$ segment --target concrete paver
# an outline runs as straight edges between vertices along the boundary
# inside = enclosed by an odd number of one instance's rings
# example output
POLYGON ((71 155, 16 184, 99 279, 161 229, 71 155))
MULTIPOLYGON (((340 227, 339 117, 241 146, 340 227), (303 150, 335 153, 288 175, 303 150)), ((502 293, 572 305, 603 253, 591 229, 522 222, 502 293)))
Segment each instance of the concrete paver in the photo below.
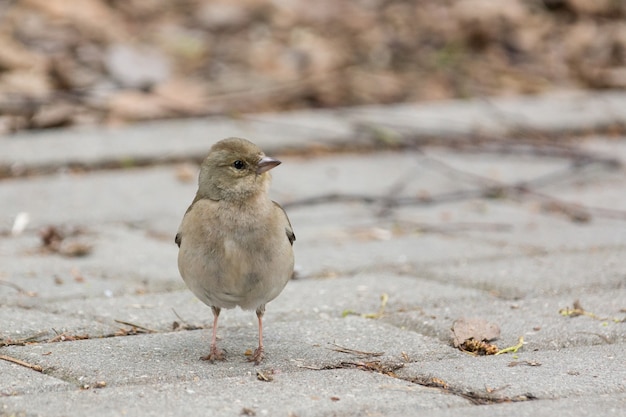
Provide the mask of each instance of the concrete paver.
POLYGON ((68 392, 62 395, 39 394, 35 397, 25 396, 8 398, 6 404, 8 409, 30 409, 35 413, 53 416, 74 415, 78 409, 90 415, 113 416, 123 414, 130 415, 167 416, 190 415, 202 410, 203 415, 213 416, 250 414, 261 415, 290 415, 307 416, 342 415, 397 415, 401 413, 421 411, 429 412, 438 407, 444 408, 465 405, 465 400, 382 375, 355 370, 330 370, 326 371, 314 371, 316 383, 311 385, 311 378, 306 376, 304 372, 287 375, 277 374, 271 383, 261 382, 252 374, 236 377, 162 384, 158 385, 140 385, 132 387, 115 387, 98 390, 68 392))
POLYGON ((626 262, 623 249, 592 249, 568 253, 557 253, 546 256, 534 256, 519 258, 498 259, 487 262, 466 263, 462 265, 444 265, 430 268, 444 282, 476 287, 496 292, 500 297, 517 298, 531 295, 564 293, 575 294, 582 294, 586 291, 600 289, 618 289, 623 287, 625 277, 623 273, 626 262))
POLYGON ((395 312, 382 320, 404 329, 438 338, 444 343, 448 343, 451 339, 450 325, 457 319, 463 317, 478 317, 498 324, 501 329, 500 339, 494 342, 500 348, 516 345, 520 336, 524 337, 524 351, 548 351, 580 346, 611 344, 623 344, 626 340, 626 332, 624 332, 623 313, 620 313, 626 293, 624 289, 585 291, 584 293, 526 297, 512 300, 506 300, 484 294, 481 298, 452 300, 444 304, 427 303, 421 304, 419 309, 409 310, 402 304, 395 306, 391 302, 390 311, 395 312), (571 309, 577 299, 585 310, 596 315, 571 317, 560 314, 560 310, 571 309))
POLYGON ((624 167, 600 163, 611 157, 626 164, 626 137, 563 138, 559 146, 588 154, 596 163, 579 168, 568 155, 534 152, 497 154, 493 149, 462 151, 446 145, 451 138, 503 136, 529 131, 563 135, 626 122, 626 94, 610 93, 594 95, 575 93, 529 98, 370 107, 329 111, 256 115, 237 120, 215 119, 162 122, 108 131, 58 131, 0 139, 0 171, 42 170, 42 175, 0 180, 0 355, 43 368, 43 372, 0 359, 0 416, 217 415, 420 415, 621 416, 626 403, 625 321, 626 248, 624 167), (185 182, 175 161, 199 160, 214 141, 233 134, 251 138, 270 154, 278 153, 284 164, 274 172, 273 197, 286 206, 298 238, 295 245, 297 276, 268 307, 264 327, 267 360, 256 368, 246 360, 245 352, 256 345, 257 327, 254 311, 226 310, 220 317, 219 342, 229 355, 227 361, 212 364, 199 360, 209 349, 211 310, 193 297, 178 275, 173 235, 195 191, 195 179, 185 182), (480 317, 500 325, 499 348, 513 345, 524 335, 525 345, 517 353, 475 358, 450 346, 450 326, 459 317, 480 317), (74 238, 93 246, 88 256, 74 257, 42 251, 38 231, 47 225, 83 231, 74 238), (383 143, 428 140, 434 145, 400 150, 381 149, 383 143), (592 206, 586 222, 568 215, 566 203, 592 206), (16 215, 27 212, 31 222, 18 237, 9 233, 16 215), (302 150, 346 148, 374 147, 375 152, 309 153, 302 150), (578 299, 588 314, 565 318, 558 310, 571 306, 578 299), (510 187, 524 183, 544 196, 526 194, 510 187), (500 185, 507 193, 486 195, 486 186, 500 185), (66 169, 74 163, 95 169, 80 173, 66 169), (136 168, 101 170, 112 163, 136 168), (330 194, 351 197, 335 202, 330 194), (382 311, 381 295, 388 297, 382 311))
MULTIPOLYGON (((0 371, 3 377, 0 381, 0 397, 16 397, 34 394, 38 394, 52 391, 57 392, 66 391, 72 388, 69 383, 31 370, 18 365, 3 361, 0 361, 0 371)), ((5 413, 6 411, 0 408, 0 413, 5 413)))
POLYGON ((337 352, 334 344, 362 351, 381 353, 377 360, 402 363, 405 357, 418 361, 458 357, 464 354, 450 348, 442 351, 437 341, 417 333, 405 332, 398 328, 381 322, 357 317, 351 317, 344 319, 291 322, 268 322, 264 329, 266 358, 258 368, 246 359, 245 352, 256 346, 256 328, 252 326, 240 327, 226 327, 220 331, 220 347, 226 351, 227 361, 212 364, 198 359, 209 352, 210 333, 202 330, 75 341, 3 348, 5 354, 42 367, 45 373, 80 387, 84 384, 92 385, 104 380, 108 386, 148 384, 185 380, 222 378, 253 374, 260 368, 283 374, 307 371, 311 368, 340 367, 346 361, 364 360, 360 356, 337 352))
POLYGON ((599 395, 615 393, 623 393, 626 386, 626 369, 623 362, 622 346, 616 345, 578 347, 555 351, 519 352, 515 358, 505 355, 490 357, 473 357, 468 355, 445 362, 424 362, 408 365, 397 372, 401 377, 409 379, 414 376, 434 374, 450 385, 460 387, 470 392, 489 394, 489 390, 495 390, 493 398, 515 398, 519 396, 535 397, 544 399, 570 397, 580 395, 599 395))

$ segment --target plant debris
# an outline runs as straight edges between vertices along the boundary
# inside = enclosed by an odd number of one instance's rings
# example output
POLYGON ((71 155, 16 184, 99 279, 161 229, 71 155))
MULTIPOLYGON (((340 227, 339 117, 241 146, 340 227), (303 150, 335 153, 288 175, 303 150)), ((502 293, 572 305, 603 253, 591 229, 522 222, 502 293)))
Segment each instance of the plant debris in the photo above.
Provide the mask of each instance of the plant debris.
POLYGON ((573 308, 567 307, 559 310, 559 314, 570 317, 575 317, 585 315, 596 318, 595 314, 585 311, 578 299, 573 302, 573 308))
POLYGON ((132 327, 129 329, 119 329, 116 333, 116 335, 131 335, 147 333, 157 333, 157 331, 143 326, 125 321, 115 319, 114 322, 121 324, 132 327))
POLYGON ((358 313, 353 310, 344 310, 342 313, 342 317, 345 317, 349 315, 356 315, 360 316, 364 318, 373 319, 378 319, 383 317, 385 309, 387 305, 389 297, 387 293, 382 293, 379 300, 381 300, 379 310, 375 313, 358 313))
POLYGON ((502 349, 495 353, 495 355, 498 355, 506 353, 516 353, 519 349, 523 347, 524 343, 524 338, 525 337, 521 336, 518 339, 518 343, 515 345, 502 349))
POLYGON ((5 339, 0 339, 0 347, 7 346, 22 346, 30 344, 35 344, 41 342, 38 339, 47 334, 47 332, 40 332, 36 334, 25 338, 19 339, 13 339, 9 338, 5 339))
POLYGON ((331 348, 331 350, 339 352, 346 353, 361 357, 376 357, 381 356, 385 353, 383 352, 373 352, 361 351, 348 348, 339 345, 334 343, 329 343, 335 348, 331 348))
POLYGON ((508 387, 506 386, 498 388, 486 388, 484 392, 480 392, 468 391, 464 388, 453 386, 439 378, 428 376, 418 376, 405 379, 408 381, 422 386, 441 389, 444 392, 464 398, 476 405, 497 404, 501 403, 520 402, 534 400, 538 398, 534 395, 529 393, 512 397, 502 397, 493 395, 494 393, 508 387))
POLYGON ((65 0, 8 1, 2 8, 0 103, 0 133, 78 125, 113 125, 141 120, 310 108, 324 108, 377 103, 410 102, 472 96, 525 94, 575 86, 596 89, 625 88, 622 22, 626 9, 623 1, 571 0, 530 2, 521 0, 498 2, 474 0, 440 0, 368 2, 324 1, 312 7, 305 1, 187 1, 183 2, 99 0, 84 1, 74 8, 65 0))
POLYGON ((484 341, 480 341, 472 339, 466 340, 458 347, 461 351, 481 356, 486 355, 495 355, 500 351, 496 345, 488 343, 484 341))
POLYGON ((73 341, 89 339, 89 335, 85 334, 81 335, 74 335, 64 332, 46 341, 48 343, 52 343, 69 341, 73 341))
POLYGON ((355 362, 343 361, 337 364, 331 364, 322 366, 300 365, 300 367, 308 369, 317 370, 344 369, 349 368, 353 368, 380 373, 392 377, 397 377, 395 371, 404 367, 403 363, 376 361, 359 361, 355 362))
POLYGON ((257 370, 256 372, 257 380, 265 382, 269 382, 273 381, 275 372, 275 371, 271 369, 265 371, 257 370))
POLYGON ((20 286, 14 283, 4 280, 0 279, 0 285, 8 286, 9 287, 15 290, 20 294, 25 295, 29 297, 36 297, 37 293, 33 291, 29 291, 24 289, 20 286))
POLYGON ((502 349, 499 349, 496 344, 489 343, 500 337, 500 329, 498 325, 494 323, 490 323, 483 319, 472 319, 462 318, 455 321, 451 329, 452 335, 452 342, 454 346, 464 352, 476 355, 498 355, 511 352, 516 353, 523 345, 524 341, 523 336, 520 336, 516 345, 502 349))
POLYGON ((11 357, 6 355, 1 355, 0 353, 0 360, 2 360, 14 363, 21 366, 34 370, 38 372, 43 372, 43 368, 41 366, 32 364, 29 363, 16 358, 11 357))
POLYGON ((176 312, 174 308, 172 308, 172 310, 175 316, 179 319, 181 323, 177 322, 179 321, 174 321, 172 324, 172 330, 174 331, 187 330, 197 330, 202 329, 205 327, 191 324, 190 324, 186 321, 176 312))
POLYGON ((97 381, 92 384, 84 384, 80 386, 80 389, 83 390, 96 389, 105 388, 107 384, 106 381, 97 381))
POLYGON ((84 233, 82 229, 78 228, 70 231, 65 231, 56 226, 50 225, 40 230, 39 234, 41 241, 41 248, 44 253, 53 253, 68 257, 81 257, 89 255, 92 251, 93 247, 91 244, 75 239, 75 237, 84 233))
POLYGON ((531 361, 525 360, 523 361, 514 361, 510 362, 507 366, 509 367, 513 367, 522 365, 531 366, 536 367, 534 366, 539 366, 543 365, 539 362, 537 361, 531 361))
POLYGON ((626 322, 626 318, 617 318, 603 317, 599 316, 592 312, 585 310, 582 306, 581 302, 578 299, 573 302, 573 308, 566 307, 559 310, 559 314, 563 316, 571 318, 581 316, 586 316, 596 320, 603 321, 612 321, 616 323, 626 322))
MULTIPOLYGON (((475 348, 482 348, 479 344, 482 342, 487 343, 500 337, 500 328, 497 324, 489 322, 483 319, 471 318, 461 318, 454 321, 451 330, 452 336, 452 340, 454 347, 459 348, 467 342, 465 341, 473 341, 478 343, 470 343, 468 347, 475 344, 475 348)), ((487 348, 485 345, 483 351, 487 348)))

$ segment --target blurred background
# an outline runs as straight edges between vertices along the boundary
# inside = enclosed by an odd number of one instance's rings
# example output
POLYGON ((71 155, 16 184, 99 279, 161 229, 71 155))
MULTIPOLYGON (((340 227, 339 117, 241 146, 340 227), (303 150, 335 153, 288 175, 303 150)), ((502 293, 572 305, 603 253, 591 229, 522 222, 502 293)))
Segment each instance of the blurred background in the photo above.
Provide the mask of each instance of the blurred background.
POLYGON ((89 125, 119 125, 145 120, 300 109, 518 94, 533 94, 556 89, 591 89, 626 88, 626 0, 333 0, 174 0, 0 0, 0 135, 31 129, 89 125))

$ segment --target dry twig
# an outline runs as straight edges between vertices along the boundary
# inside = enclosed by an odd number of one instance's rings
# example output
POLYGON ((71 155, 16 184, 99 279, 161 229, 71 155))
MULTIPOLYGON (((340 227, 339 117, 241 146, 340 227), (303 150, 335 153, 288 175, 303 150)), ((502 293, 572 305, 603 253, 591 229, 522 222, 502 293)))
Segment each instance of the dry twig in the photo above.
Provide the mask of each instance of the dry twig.
POLYGON ((330 349, 332 350, 343 353, 352 354, 357 356, 366 357, 374 356, 375 357, 381 356, 385 353, 383 352, 373 352, 361 351, 341 346, 335 343, 329 343, 335 347, 330 349))
POLYGON ((115 319, 114 321, 117 323, 125 325, 138 329, 142 330, 149 333, 157 333, 157 331, 143 326, 125 321, 115 319))
POLYGON ((43 368, 41 366, 29 363, 16 358, 11 357, 6 355, 0 355, 0 359, 3 360, 14 363, 19 365, 39 372, 43 372, 43 368))

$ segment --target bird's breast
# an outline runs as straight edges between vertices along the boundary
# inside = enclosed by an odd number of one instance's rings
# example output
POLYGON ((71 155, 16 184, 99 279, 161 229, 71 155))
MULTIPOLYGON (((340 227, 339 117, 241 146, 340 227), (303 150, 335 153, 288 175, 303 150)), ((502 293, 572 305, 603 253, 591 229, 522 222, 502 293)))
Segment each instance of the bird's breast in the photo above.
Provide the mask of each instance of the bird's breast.
POLYGON ((238 305, 246 309, 255 309, 276 297, 283 289, 290 277, 293 270, 293 255, 283 228, 266 220, 262 209, 256 216, 243 215, 235 210, 224 210, 216 207, 215 202, 204 203, 199 201, 198 206, 187 213, 190 221, 183 224, 182 231, 183 238, 179 254, 179 269, 185 281, 194 294, 206 304, 223 308, 231 308, 238 305))

